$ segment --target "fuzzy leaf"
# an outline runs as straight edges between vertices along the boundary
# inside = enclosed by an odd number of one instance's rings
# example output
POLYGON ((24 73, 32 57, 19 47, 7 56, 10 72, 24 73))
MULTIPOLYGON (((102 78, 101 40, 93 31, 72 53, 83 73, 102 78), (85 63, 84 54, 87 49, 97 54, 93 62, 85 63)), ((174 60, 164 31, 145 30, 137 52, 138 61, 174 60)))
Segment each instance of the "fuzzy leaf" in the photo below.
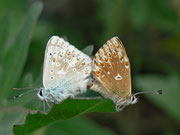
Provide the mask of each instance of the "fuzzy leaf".
POLYGON ((48 125, 49 124, 60 121, 66 120, 80 115, 80 114, 84 114, 86 112, 114 112, 115 110, 114 105, 112 102, 112 101, 106 99, 96 100, 72 100, 68 99, 60 104, 56 104, 52 109, 47 115, 39 113, 35 114, 28 114, 24 125, 17 125, 14 127, 14 131, 15 135, 32 133, 33 132, 38 129, 48 125))
POLYGON ((4 51, 4 47, 5 49, 8 40, 7 40, 9 35, 9 31, 10 25, 11 16, 8 14, 7 14, 2 17, 0 17, 0 44, 1 42, 0 49, 0 58, 2 58, 4 51))
POLYGON ((22 124, 22 123, 24 120, 26 113, 24 109, 17 107, 1 107, 0 110, 0 134, 3 135, 9 135, 13 134, 12 130, 14 123, 18 124, 22 124))
POLYGON ((34 3, 26 15, 24 19, 23 23, 17 33, 14 37, 9 39, 10 41, 8 47, 5 51, 2 62, 2 67, 3 71, 2 76, 3 79, 0 80, 1 84, 0 86, 1 88, 0 95, 0 99, 2 102, 3 98, 7 97, 9 91, 13 89, 12 88, 18 80, 21 74, 26 59, 29 46, 31 38, 32 38, 32 33, 33 29, 42 10, 42 3, 38 2, 37 2, 35 3, 34 3))

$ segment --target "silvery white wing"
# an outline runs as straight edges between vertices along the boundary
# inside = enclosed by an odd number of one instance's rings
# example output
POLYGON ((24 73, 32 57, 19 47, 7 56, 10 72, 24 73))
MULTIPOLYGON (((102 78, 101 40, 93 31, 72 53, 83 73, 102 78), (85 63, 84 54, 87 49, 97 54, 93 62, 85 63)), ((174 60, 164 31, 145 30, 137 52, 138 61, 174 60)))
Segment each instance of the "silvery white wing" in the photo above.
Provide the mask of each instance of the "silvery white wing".
POLYGON ((87 88, 87 86, 90 80, 90 74, 92 69, 91 66, 92 61, 90 57, 80 51, 63 39, 57 36, 52 36, 54 37, 51 37, 47 44, 45 54, 43 72, 43 83, 44 87, 43 94, 44 98, 53 102, 58 103, 65 99, 69 97, 73 97, 78 94, 85 92, 87 88))

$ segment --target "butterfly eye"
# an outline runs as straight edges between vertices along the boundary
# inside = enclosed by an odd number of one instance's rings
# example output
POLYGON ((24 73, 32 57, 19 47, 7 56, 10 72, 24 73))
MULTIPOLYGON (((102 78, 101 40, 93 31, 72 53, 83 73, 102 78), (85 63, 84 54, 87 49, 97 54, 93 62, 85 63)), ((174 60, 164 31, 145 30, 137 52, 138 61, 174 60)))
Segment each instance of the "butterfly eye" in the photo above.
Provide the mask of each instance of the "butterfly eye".
POLYGON ((41 89, 39 92, 40 97, 41 96, 43 96, 42 91, 41 89))
POLYGON ((137 102, 137 98, 134 96, 132 96, 131 99, 131 103, 134 104, 137 102))
POLYGON ((133 103, 135 99, 135 98, 133 95, 132 100, 133 103))
POLYGON ((42 100, 46 99, 44 97, 43 89, 40 89, 38 93, 37 94, 38 98, 42 100))

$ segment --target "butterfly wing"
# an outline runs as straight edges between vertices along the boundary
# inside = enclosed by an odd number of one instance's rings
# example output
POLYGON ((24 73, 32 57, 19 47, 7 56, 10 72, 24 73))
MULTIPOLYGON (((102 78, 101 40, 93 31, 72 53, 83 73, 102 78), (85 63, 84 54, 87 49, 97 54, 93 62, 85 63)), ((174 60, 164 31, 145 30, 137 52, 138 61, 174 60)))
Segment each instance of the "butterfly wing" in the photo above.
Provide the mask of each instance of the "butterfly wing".
POLYGON ((112 98, 127 97, 131 95, 131 82, 130 67, 130 63, 128 58, 124 47, 122 43, 119 39, 118 37, 113 37, 113 38, 107 41, 99 50, 95 55, 92 66, 93 71, 92 72, 94 77, 96 81, 91 89, 92 89, 103 94, 104 96, 112 98))
POLYGON ((51 37, 47 44, 44 61, 43 74, 43 84, 46 90, 57 88, 57 92, 59 89, 61 93, 69 93, 73 94, 73 91, 78 90, 76 89, 82 90, 86 90, 87 85, 89 76, 91 71, 91 58, 77 49, 72 45, 71 45, 63 39, 58 37, 59 36, 55 36, 51 37))

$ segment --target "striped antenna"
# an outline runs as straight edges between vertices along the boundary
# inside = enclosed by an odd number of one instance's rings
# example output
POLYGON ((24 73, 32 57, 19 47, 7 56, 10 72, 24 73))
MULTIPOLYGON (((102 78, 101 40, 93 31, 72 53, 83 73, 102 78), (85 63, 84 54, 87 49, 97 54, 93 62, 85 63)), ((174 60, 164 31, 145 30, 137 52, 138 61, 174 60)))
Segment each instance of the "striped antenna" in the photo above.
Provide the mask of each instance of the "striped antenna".
POLYGON ((18 98, 31 92, 39 90, 33 87, 27 87, 25 88, 14 88, 12 89, 16 91, 21 90, 26 90, 24 89, 28 90, 28 91, 25 92, 19 95, 15 96, 14 97, 14 98, 18 98), (30 90, 27 89, 32 89, 30 90))
POLYGON ((34 87, 26 87, 24 88, 13 88, 13 90, 18 91, 16 90, 21 90, 30 89, 34 89, 34 87))
POLYGON ((163 90, 158 90, 154 91, 143 91, 135 93, 134 96, 137 96, 138 95, 151 93, 152 94, 163 94, 163 90))

